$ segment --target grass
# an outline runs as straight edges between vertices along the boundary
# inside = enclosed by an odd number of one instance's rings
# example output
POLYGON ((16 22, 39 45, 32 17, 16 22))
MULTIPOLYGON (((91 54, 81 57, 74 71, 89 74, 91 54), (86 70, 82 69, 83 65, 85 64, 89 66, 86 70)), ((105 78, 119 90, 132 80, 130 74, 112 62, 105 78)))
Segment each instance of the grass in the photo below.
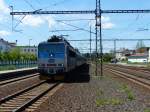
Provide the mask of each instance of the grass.
POLYGON ((100 96, 104 94, 104 91, 101 89, 100 89, 96 91, 97 96, 100 96))
POLYGON ((121 100, 117 98, 106 98, 108 99, 104 98, 104 90, 103 90, 99 88, 96 92, 96 94, 98 97, 95 101, 95 102, 97 106, 110 105, 118 105, 123 103, 122 100, 121 100))
POLYGON ((144 109, 144 112, 150 112, 150 108, 148 109, 144 109))
POLYGON ((127 95, 128 100, 132 101, 133 100, 135 99, 135 96, 131 90, 132 89, 128 89, 130 88, 126 85, 124 83, 121 87, 121 91, 125 92, 127 95))
POLYGON ((8 66, 0 66, 0 71, 8 70, 12 70, 16 69, 16 67, 12 65, 8 66))
POLYGON ((95 102, 97 106, 110 105, 118 105, 123 103, 122 100, 118 99, 119 98, 115 98, 107 99, 99 98, 98 100, 97 98, 95 102))
POLYGON ((0 71, 10 70, 14 70, 17 69, 22 68, 35 67, 37 65, 22 65, 18 66, 14 65, 7 65, 3 66, 0 66, 0 71))

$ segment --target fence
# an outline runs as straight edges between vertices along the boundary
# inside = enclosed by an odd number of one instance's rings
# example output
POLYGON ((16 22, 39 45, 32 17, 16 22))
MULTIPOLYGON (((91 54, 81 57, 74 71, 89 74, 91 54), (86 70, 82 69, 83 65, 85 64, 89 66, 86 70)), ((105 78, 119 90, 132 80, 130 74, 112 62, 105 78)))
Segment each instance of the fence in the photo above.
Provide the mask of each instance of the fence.
POLYGON ((0 61, 0 71, 5 70, 11 70, 16 69, 23 68, 36 67, 37 65, 37 61, 21 60, 23 61, 0 61))

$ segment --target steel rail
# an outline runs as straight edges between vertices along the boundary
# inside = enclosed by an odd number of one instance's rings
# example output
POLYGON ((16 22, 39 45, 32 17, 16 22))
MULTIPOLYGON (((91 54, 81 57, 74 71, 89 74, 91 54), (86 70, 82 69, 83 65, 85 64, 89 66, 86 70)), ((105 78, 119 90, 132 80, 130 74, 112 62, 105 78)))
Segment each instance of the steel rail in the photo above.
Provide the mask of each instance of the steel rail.
POLYGON ((31 105, 35 102, 46 94, 51 90, 60 84, 58 83, 57 83, 53 85, 40 94, 32 98, 32 99, 25 103, 21 106, 12 112, 20 112, 24 110, 29 106, 31 105))
POLYGON ((107 67, 111 67, 112 69, 112 66, 115 70, 121 71, 119 72, 128 71, 125 73, 128 73, 132 75, 142 78, 150 80, 150 73, 149 75, 150 72, 150 71, 139 70, 141 69, 137 70, 138 69, 134 70, 133 68, 128 68, 124 67, 124 68, 120 66, 116 66, 115 64, 115 66, 109 65, 104 65, 107 67), (119 69, 120 70, 118 70, 118 69, 119 69), (130 73, 130 72, 131 72, 132 73, 130 73))
POLYGON ((0 82, 0 86, 1 86, 15 82, 27 79, 33 77, 35 77, 39 75, 39 73, 35 73, 37 74, 34 74, 26 76, 21 76, 21 77, 8 80, 2 81, 0 82))
POLYGON ((149 80, 148 80, 134 76, 129 74, 130 73, 125 73, 120 71, 109 68, 105 68, 104 70, 107 70, 115 75, 116 75, 123 78, 133 82, 146 88, 150 90, 150 84, 149 80))
POLYGON ((11 99, 12 99, 17 96, 21 95, 21 94, 30 90, 46 82, 47 81, 43 81, 30 87, 24 89, 11 95, 5 97, 1 99, 0 100, 0 106, 2 103, 6 103, 5 102, 10 100, 11 99))

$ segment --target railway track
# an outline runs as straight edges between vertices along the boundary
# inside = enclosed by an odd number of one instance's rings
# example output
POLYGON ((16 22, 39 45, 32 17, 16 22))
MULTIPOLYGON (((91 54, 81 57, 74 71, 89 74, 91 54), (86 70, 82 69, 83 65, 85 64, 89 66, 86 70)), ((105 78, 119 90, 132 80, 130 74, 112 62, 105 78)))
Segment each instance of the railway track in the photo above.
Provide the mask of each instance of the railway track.
MULTIPOLYGON (((28 107, 33 105, 34 103, 45 95, 59 85, 59 83, 49 84, 45 81, 43 81, 37 84, 20 91, 15 93, 15 94, 10 95, 4 98, 0 99, 0 112, 18 112, 23 111, 27 109, 28 109, 28 107)), ((42 103, 42 100, 41 101, 42 103)))
POLYGON ((129 68, 131 67, 129 67, 116 65, 106 65, 104 66, 111 69, 112 68, 121 72, 128 73, 128 74, 132 74, 133 76, 137 76, 137 77, 146 79, 150 80, 150 72, 148 71, 142 70, 139 68, 138 70, 135 66, 135 70, 134 67, 129 68))
POLYGON ((5 86, 3 85, 11 84, 15 82, 27 79, 34 77, 40 76, 39 75, 39 73, 35 73, 35 74, 28 75, 26 76, 22 76, 18 78, 11 79, 3 81, 0 81, 0 86, 5 86))
POLYGON ((104 71, 105 69, 106 71, 110 72, 115 75, 123 78, 133 82, 146 88, 150 90, 150 80, 145 78, 142 78, 132 74, 124 72, 124 71, 117 70, 113 68, 109 68, 111 67, 107 68, 109 67, 105 67, 104 71))
POLYGON ((113 64, 107 64, 111 66, 124 68, 129 69, 135 70, 147 73, 150 73, 150 69, 146 67, 142 67, 130 66, 121 65, 115 64, 111 65, 113 64))

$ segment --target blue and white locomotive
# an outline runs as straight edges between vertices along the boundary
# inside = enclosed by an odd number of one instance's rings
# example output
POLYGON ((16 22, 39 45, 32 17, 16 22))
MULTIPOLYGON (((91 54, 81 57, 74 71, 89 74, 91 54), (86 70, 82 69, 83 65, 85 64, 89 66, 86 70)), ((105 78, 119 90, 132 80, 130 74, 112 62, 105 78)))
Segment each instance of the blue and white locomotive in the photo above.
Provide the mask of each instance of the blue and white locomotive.
POLYGON ((43 42, 38 45, 38 71, 42 74, 49 76, 53 76, 57 74, 59 75, 59 74, 68 72, 76 68, 77 67, 82 65, 86 63, 86 59, 82 56, 81 55, 78 50, 74 49, 69 43, 69 42, 62 37, 60 36, 52 36, 47 42, 43 42))

